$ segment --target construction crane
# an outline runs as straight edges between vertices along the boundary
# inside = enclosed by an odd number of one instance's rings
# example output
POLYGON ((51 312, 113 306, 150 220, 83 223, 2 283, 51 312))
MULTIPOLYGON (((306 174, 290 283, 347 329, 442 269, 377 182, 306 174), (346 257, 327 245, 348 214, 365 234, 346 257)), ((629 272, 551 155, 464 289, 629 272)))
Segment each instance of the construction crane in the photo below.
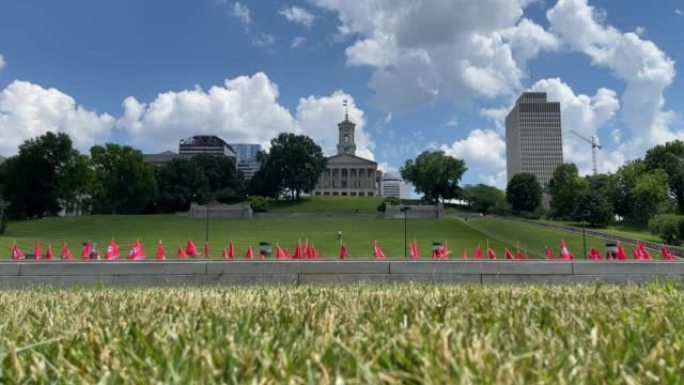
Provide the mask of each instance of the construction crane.
POLYGON ((599 149, 599 150, 603 148, 603 146, 597 143, 595 137, 591 135, 591 139, 587 138, 576 131, 575 130, 571 130, 571 132, 581 139, 585 141, 590 144, 591 144, 592 148, 593 173, 593 175, 597 175, 597 157, 596 150, 599 149))

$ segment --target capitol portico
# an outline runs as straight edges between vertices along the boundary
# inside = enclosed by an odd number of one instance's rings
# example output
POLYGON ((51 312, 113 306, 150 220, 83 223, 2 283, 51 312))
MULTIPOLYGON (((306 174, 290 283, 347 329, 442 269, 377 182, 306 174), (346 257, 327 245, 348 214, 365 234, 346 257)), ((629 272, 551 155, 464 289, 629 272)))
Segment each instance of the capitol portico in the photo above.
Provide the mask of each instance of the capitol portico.
POLYGON ((322 173, 313 192, 314 195, 355 196, 373 196, 378 195, 378 182, 380 173, 377 169, 377 163, 373 161, 359 157, 355 155, 356 147, 354 137, 356 125, 348 119, 347 113, 344 121, 338 124, 339 134, 339 141, 337 147, 338 154, 328 158, 326 168, 322 173))

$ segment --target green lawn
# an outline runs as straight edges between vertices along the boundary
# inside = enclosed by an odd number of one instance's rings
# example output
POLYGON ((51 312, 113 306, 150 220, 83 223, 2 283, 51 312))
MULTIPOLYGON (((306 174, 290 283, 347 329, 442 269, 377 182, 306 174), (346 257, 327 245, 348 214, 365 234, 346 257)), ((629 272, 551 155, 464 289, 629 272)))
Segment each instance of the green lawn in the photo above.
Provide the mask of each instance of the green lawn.
MULTIPOLYGON (((621 223, 614 224, 604 228, 597 228, 592 230, 598 231, 619 236, 658 243, 663 241, 660 238, 650 232, 647 228, 642 225, 635 224, 630 222, 623 222, 621 223)), ((573 221, 541 220, 539 221, 550 223, 578 227, 582 227, 582 225, 573 221)))
MULTIPOLYGON (((234 240, 238 254, 242 256, 250 243, 256 248, 260 241, 279 242, 292 251, 298 239, 308 240, 319 248, 325 258, 336 258, 339 253, 339 242, 336 234, 340 230, 353 258, 371 258, 373 241, 378 240, 386 255, 393 257, 403 257, 404 231, 404 220, 387 220, 380 218, 344 218, 312 217, 288 218, 257 218, 250 220, 209 220, 210 243, 215 257, 220 255, 219 248, 227 245, 230 239, 234 240)), ((152 216, 93 216, 77 218, 55 218, 11 223, 5 236, 0 237, 0 250, 8 250, 15 239, 25 252, 31 251, 35 240, 40 240, 45 246, 50 243, 56 248, 67 242, 74 253, 85 240, 91 240, 103 246, 113 236, 122 249, 126 249, 136 238, 140 238, 149 256, 153 254, 155 244, 161 239, 167 247, 167 254, 183 245, 190 236, 201 249, 205 238, 205 219, 195 220, 172 215, 156 215, 152 216)), ((447 219, 442 221, 430 220, 408 220, 408 239, 417 238, 422 255, 428 255, 432 241, 448 240, 450 249, 460 257, 465 247, 472 255, 472 249, 478 244, 486 245, 486 237, 455 219, 447 219)), ((503 243, 492 240, 492 244, 499 249, 505 247, 503 243)))
POLYGON ((299 201, 280 200, 276 201, 270 200, 269 204, 271 211, 278 212, 366 212, 377 213, 377 208, 383 201, 383 197, 360 197, 338 196, 312 196, 303 198, 299 201))
MULTIPOLYGON (((377 239, 388 257, 404 257, 404 223, 402 219, 388 220, 380 218, 332 217, 285 217, 280 218, 257 218, 249 220, 209 220, 209 238, 213 257, 220 257, 220 248, 226 246, 231 238, 235 243, 238 255, 242 256, 250 243, 256 248, 260 241, 282 244, 284 248, 293 249, 298 239, 308 240, 317 247, 326 258, 336 258, 340 250, 336 232, 340 230, 353 258, 371 258, 373 241, 377 239)), ((201 249, 205 238, 205 219, 195 220, 173 215, 151 215, 147 216, 91 216, 76 218, 54 218, 10 223, 7 233, 0 238, 0 250, 4 250, 3 257, 8 257, 11 244, 15 239, 25 253, 31 253, 35 241, 40 239, 44 249, 51 243, 55 252, 66 242, 75 254, 80 250, 80 244, 87 240, 97 242, 101 251, 108 240, 113 237, 122 249, 126 250, 135 239, 140 239, 149 256, 153 255, 158 240, 164 241, 168 256, 175 256, 175 251, 191 237, 201 249)), ((571 251, 579 258, 582 254, 582 239, 580 235, 541 228, 537 226, 486 218, 472 218, 468 220, 448 218, 443 220, 409 220, 407 230, 408 240, 416 238, 423 257, 429 255, 432 241, 448 241, 451 257, 460 258, 466 248, 471 258, 475 247, 482 244, 483 250, 488 243, 494 248, 499 258, 504 256, 504 247, 526 249, 531 257, 544 258, 544 246, 550 246, 558 253, 560 239, 565 239, 571 251)), ((603 251, 604 241, 588 237, 588 247, 594 246, 603 251)))
POLYGON ((682 364, 684 353, 684 288, 672 285, 626 286, 586 286, 496 287, 432 285, 360 286, 332 287, 271 287, 119 289, 106 288, 12 290, 0 293, 0 383, 202 384, 217 383, 277 384, 602 384, 684 384, 682 364))
MULTIPOLYGON (((531 225, 513 221, 501 220, 490 218, 470 218, 466 223, 476 229, 509 244, 515 244, 519 242, 521 248, 528 248, 530 254, 536 254, 537 257, 544 258, 544 247, 548 246, 554 249, 554 254, 558 255, 559 244, 561 239, 565 240, 570 251, 577 257, 583 256, 583 239, 581 235, 544 228, 539 226, 531 225)), ((603 255, 605 247, 605 240, 597 238, 587 237, 587 252, 590 247, 596 247, 603 255)))

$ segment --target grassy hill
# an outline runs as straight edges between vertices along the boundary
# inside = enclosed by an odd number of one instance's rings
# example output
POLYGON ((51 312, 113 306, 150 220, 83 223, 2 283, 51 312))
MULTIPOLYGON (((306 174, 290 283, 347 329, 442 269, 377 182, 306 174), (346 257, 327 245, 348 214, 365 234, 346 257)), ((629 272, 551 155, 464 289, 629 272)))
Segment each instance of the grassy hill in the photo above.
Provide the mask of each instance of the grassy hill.
POLYGON ((314 212, 377 212, 377 208, 383 201, 383 197, 361 197, 339 196, 313 196, 304 198, 299 201, 280 200, 278 201, 269 201, 270 211, 279 212, 303 212, 307 213, 314 212))
MULTIPOLYGON (((257 246, 260 241, 279 242, 286 248, 293 249, 298 239, 308 240, 319 248, 325 258, 337 258, 339 250, 338 232, 340 230, 353 258, 371 258, 373 241, 378 240, 385 253, 391 257, 404 257, 404 220, 387 220, 380 218, 352 218, 307 217, 303 218, 257 218, 250 220, 209 220, 209 238, 213 257, 220 257, 220 248, 226 246, 231 238, 235 242, 238 254, 242 256, 249 245, 257 246)), ((110 238, 114 238, 124 251, 136 239, 140 239, 149 255, 153 255, 157 241, 163 239, 168 255, 175 255, 175 250, 191 237, 201 249, 205 238, 205 219, 190 219, 173 215, 151 215, 147 216, 92 216, 76 218, 55 218, 11 223, 6 234, 0 238, 0 248, 3 258, 8 258, 10 246, 16 240, 25 253, 32 253, 33 243, 40 239, 44 248, 51 243, 56 252, 66 242, 75 254, 80 248, 80 244, 87 240, 97 242, 101 250, 110 238)), ((577 256, 581 254, 582 241, 581 236, 532 226, 489 219, 471 219, 466 222, 460 219, 449 218, 444 220, 409 220, 407 229, 408 239, 416 238, 423 256, 429 255, 432 241, 448 241, 452 256, 459 259, 466 249, 472 258, 473 249, 478 245, 485 247, 488 241, 502 259, 504 247, 527 249, 531 256, 543 257, 543 248, 547 245, 557 249, 560 238, 564 238, 577 256)), ((604 241, 588 238, 589 246, 602 247, 604 241)))

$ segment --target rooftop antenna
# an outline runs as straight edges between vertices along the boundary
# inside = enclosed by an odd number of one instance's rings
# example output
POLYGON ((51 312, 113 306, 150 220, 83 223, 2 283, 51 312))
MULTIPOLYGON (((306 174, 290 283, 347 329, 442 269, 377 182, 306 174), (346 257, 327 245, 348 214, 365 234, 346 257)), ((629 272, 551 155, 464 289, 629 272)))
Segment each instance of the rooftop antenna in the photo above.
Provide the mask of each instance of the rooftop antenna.
POLYGON ((594 176, 597 175, 597 157, 596 150, 599 149, 599 150, 603 148, 603 146, 597 143, 596 139, 592 134, 591 139, 590 139, 580 134, 576 131, 575 130, 571 130, 571 132, 581 139, 585 141, 590 144, 591 144, 592 148, 593 173, 594 176))

